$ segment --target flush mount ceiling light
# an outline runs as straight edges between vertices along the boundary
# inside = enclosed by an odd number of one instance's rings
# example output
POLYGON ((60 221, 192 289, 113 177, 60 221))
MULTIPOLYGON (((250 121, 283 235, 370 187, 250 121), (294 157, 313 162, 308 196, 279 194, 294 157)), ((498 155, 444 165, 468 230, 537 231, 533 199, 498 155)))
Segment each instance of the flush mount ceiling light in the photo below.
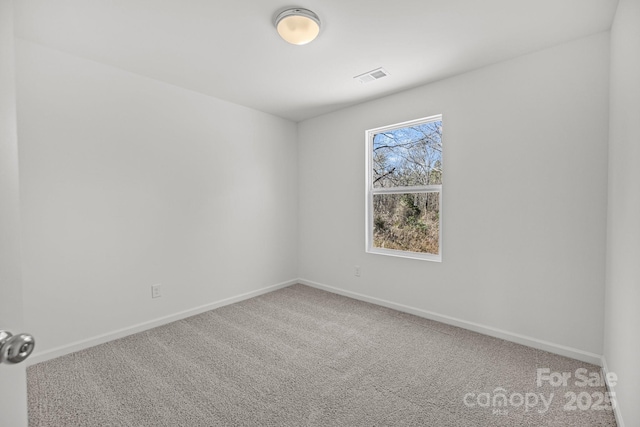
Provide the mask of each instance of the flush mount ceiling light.
POLYGON ((319 33, 320 29, 320 19, 315 13, 309 10, 301 8, 288 9, 280 13, 275 19, 274 23, 279 34, 284 40, 292 44, 301 45, 307 44, 315 39, 319 33))

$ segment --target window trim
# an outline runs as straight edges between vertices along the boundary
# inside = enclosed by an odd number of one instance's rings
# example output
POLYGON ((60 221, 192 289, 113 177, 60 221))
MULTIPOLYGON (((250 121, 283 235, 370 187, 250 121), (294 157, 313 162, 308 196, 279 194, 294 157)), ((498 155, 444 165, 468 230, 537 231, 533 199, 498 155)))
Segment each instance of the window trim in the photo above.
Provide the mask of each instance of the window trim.
POLYGON ((442 121, 442 114, 440 114, 367 130, 365 131, 366 163, 366 176, 365 180, 366 192, 365 211, 366 215, 365 228, 366 228, 365 249, 366 253, 378 254, 406 258, 442 262, 442 251, 443 247, 442 236, 443 216, 442 193, 443 185, 437 185, 374 188, 373 183, 373 139, 375 135, 382 132, 394 130, 419 124, 438 121, 442 121), (374 247, 373 244, 373 198, 375 194, 395 194, 418 193, 429 193, 432 192, 439 192, 439 231, 438 241, 439 247, 438 254, 432 254, 374 247))

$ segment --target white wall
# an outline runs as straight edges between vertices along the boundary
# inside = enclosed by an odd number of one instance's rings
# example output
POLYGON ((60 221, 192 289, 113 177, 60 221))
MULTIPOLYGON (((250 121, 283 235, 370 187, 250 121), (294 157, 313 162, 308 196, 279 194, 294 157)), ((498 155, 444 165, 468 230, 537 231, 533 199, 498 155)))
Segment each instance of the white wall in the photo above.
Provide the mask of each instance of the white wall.
POLYGON ((295 123, 21 40, 17 44, 18 125, 24 244, 25 315, 27 328, 38 337, 40 353, 204 305, 293 279, 297 274, 297 131, 295 123), (150 285, 161 282, 164 296, 151 300, 150 285))
POLYGON ((640 0, 620 0, 611 33, 611 70, 610 117, 608 237, 605 324, 605 341, 604 354, 609 370, 617 374, 619 381, 615 388, 618 398, 620 411, 627 426, 640 425, 640 406, 636 403, 640 392, 640 313, 638 306, 640 298, 640 0))
POLYGON ((603 33, 303 122, 299 126, 300 224, 300 276, 307 281, 471 322, 579 350, 597 358, 602 352, 607 173, 609 34, 603 33), (444 176, 443 197, 443 263, 366 254, 364 250, 365 216, 365 129, 443 113, 444 176), (362 266, 362 277, 354 277, 353 265, 362 266))

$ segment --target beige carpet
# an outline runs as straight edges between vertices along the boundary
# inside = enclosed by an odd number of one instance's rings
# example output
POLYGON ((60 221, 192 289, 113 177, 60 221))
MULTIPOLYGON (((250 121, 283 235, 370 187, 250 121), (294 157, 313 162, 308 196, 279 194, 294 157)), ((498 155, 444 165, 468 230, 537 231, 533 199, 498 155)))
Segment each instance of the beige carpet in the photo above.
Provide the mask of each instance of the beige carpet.
POLYGON ((600 370, 595 366, 300 285, 294 286, 33 366, 28 369, 30 427, 179 426, 558 426, 566 427, 615 426, 614 416, 606 403, 597 404, 604 387, 576 385, 576 369, 584 368, 587 376, 600 370), (571 373, 566 385, 553 386, 543 378, 540 388, 536 382, 538 369, 548 369, 551 380, 561 379, 561 373, 571 373))

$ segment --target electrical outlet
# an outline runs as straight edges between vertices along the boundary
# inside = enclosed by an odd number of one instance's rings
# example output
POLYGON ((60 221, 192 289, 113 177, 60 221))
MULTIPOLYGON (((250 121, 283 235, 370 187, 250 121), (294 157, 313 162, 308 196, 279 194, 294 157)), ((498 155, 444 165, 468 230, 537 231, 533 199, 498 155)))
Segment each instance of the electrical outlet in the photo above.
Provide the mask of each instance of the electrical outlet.
POLYGON ((361 275, 361 267, 357 265, 356 265, 354 269, 354 274, 356 277, 360 277, 361 275))
POLYGON ((157 298, 162 296, 162 292, 161 286, 160 284, 156 284, 151 287, 152 294, 152 298, 157 298))

